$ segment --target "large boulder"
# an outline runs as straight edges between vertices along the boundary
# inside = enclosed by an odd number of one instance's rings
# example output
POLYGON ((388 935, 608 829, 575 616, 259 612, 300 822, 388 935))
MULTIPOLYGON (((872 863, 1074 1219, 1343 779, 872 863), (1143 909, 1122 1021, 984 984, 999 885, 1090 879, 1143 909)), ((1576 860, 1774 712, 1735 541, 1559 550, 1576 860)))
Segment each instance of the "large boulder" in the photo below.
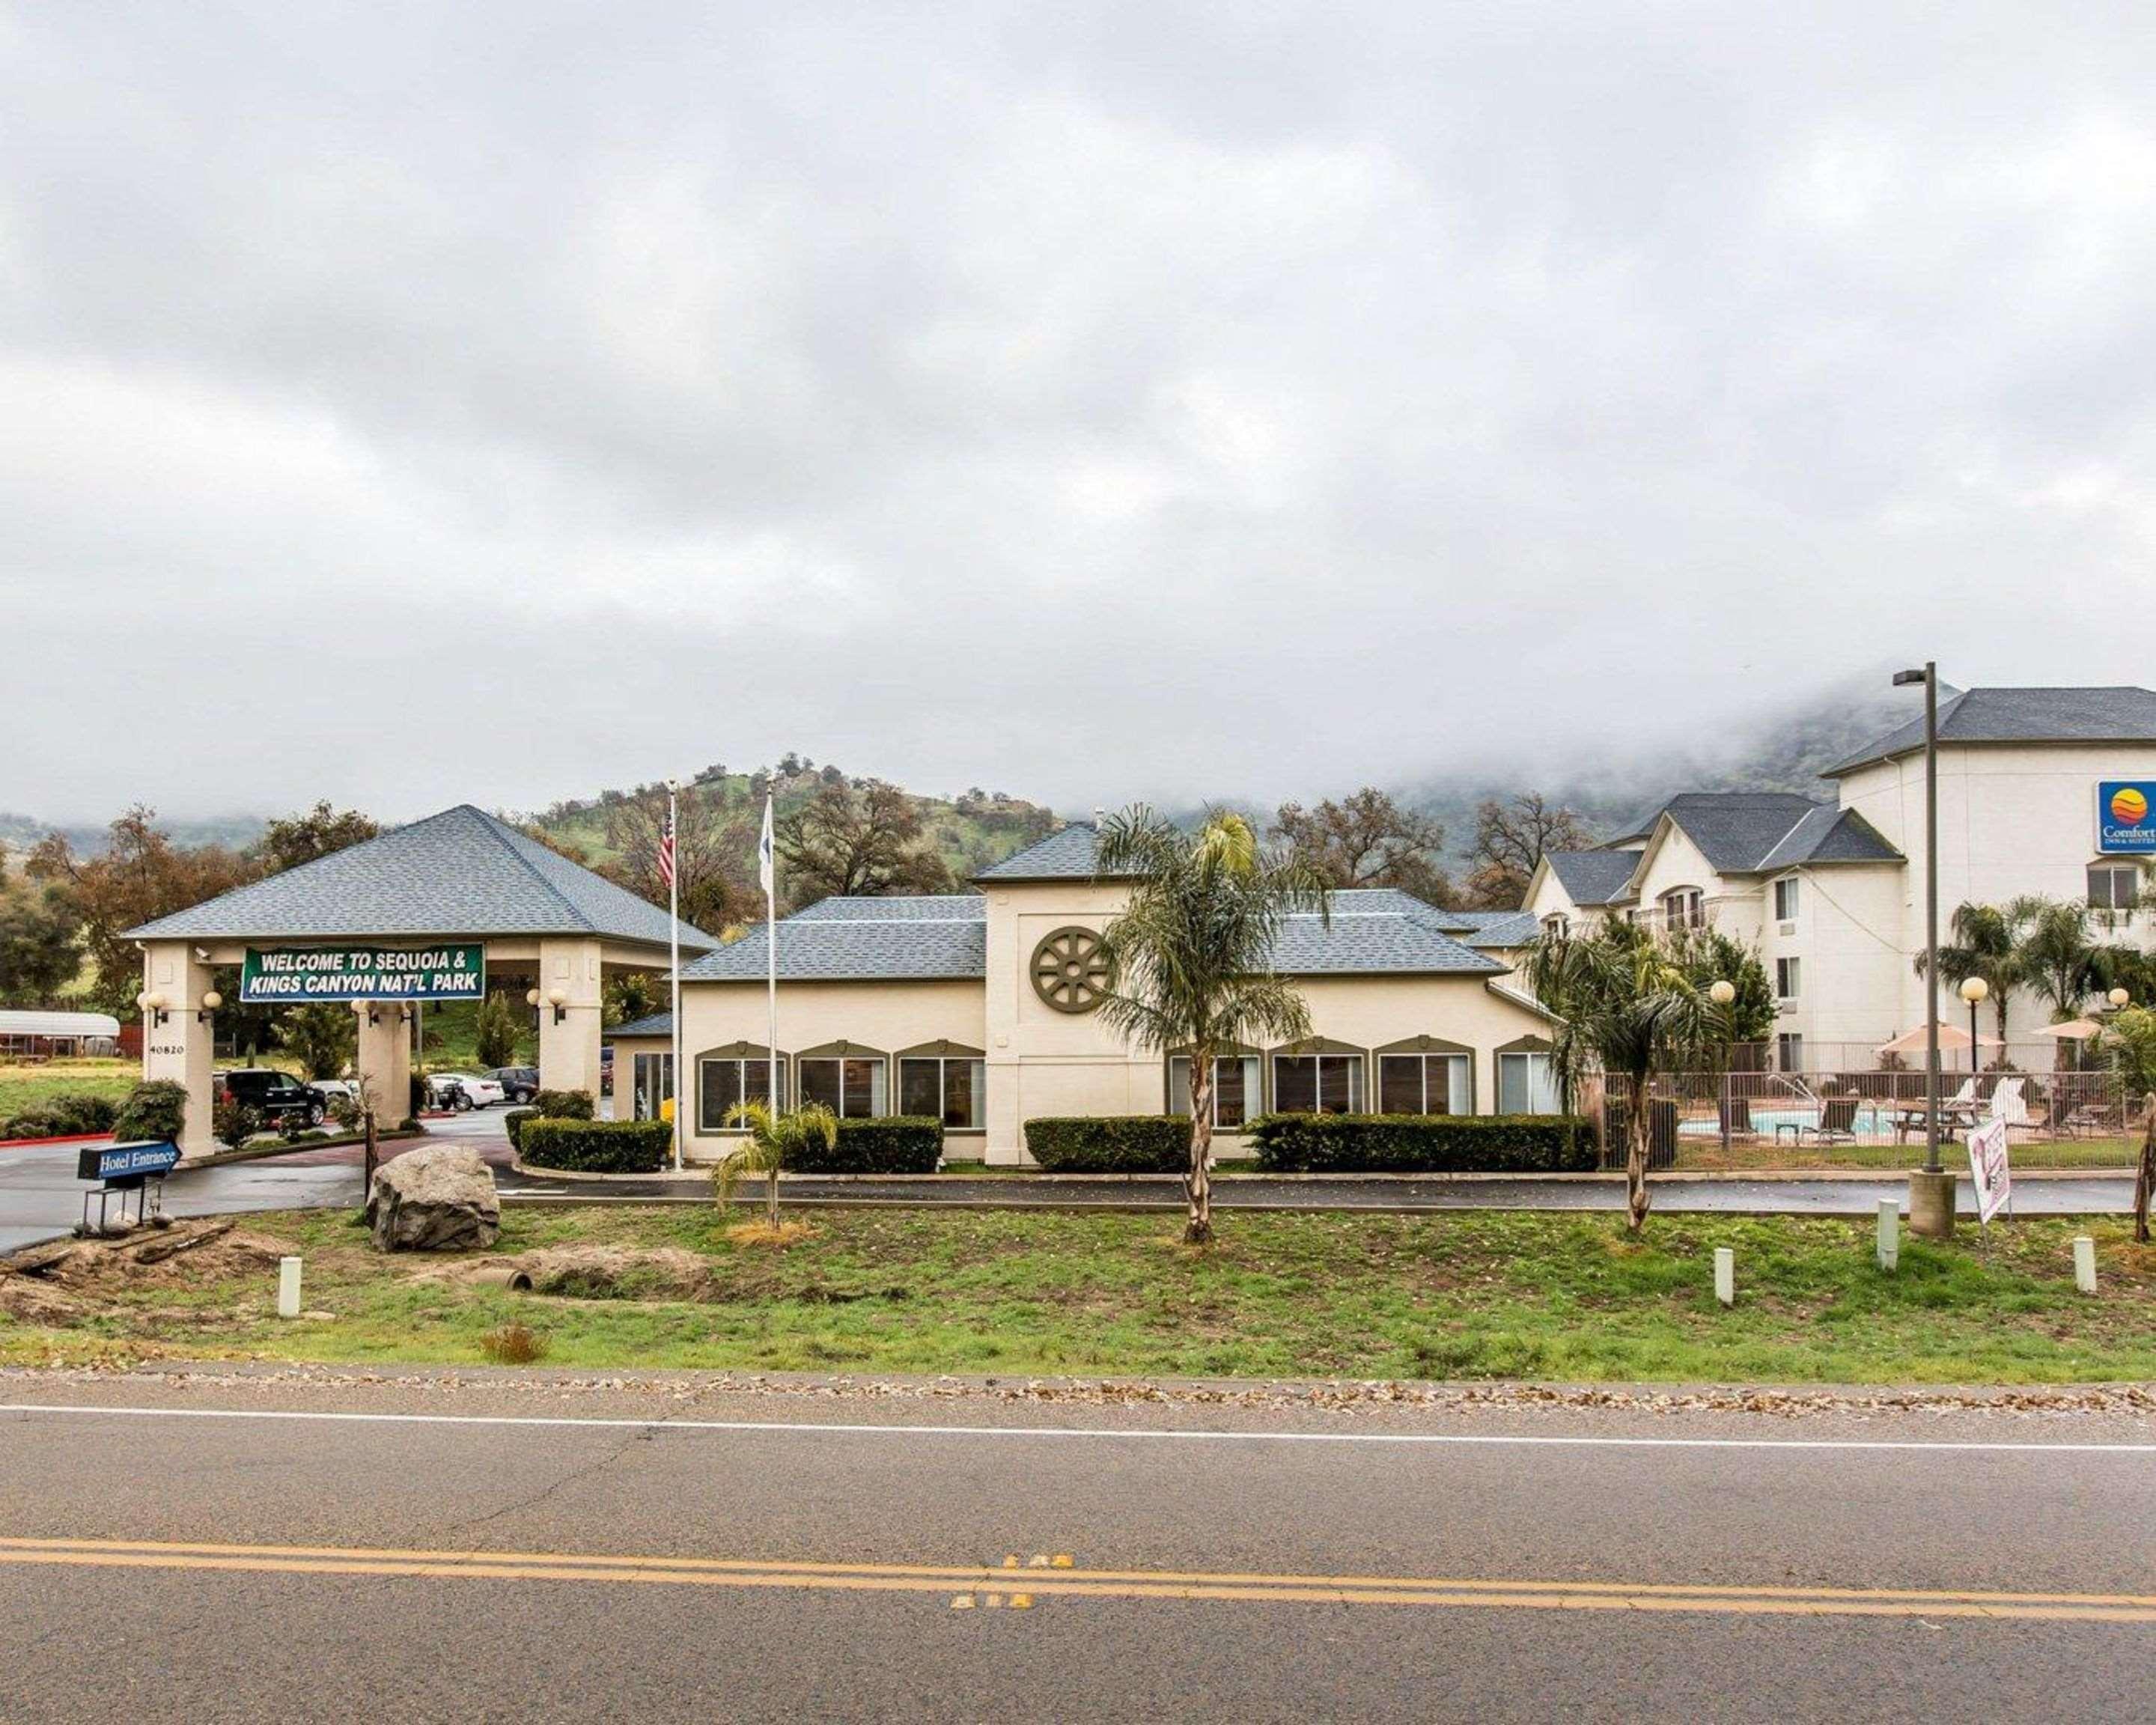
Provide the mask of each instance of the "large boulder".
POLYGON ((499 1235, 501 1208, 492 1172, 475 1152, 443 1145, 398 1154, 377 1168, 368 1196, 367 1213, 377 1250, 434 1251, 477 1250, 492 1246, 499 1235))

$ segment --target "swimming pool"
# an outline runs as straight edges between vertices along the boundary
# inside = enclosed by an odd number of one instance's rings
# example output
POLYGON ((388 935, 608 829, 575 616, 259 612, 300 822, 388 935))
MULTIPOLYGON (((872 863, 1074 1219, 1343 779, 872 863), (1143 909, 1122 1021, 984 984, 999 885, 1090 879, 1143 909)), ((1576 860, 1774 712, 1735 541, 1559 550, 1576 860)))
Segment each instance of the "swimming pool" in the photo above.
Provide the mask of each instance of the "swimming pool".
MULTIPOLYGON (((1754 1105, 1748 1112, 1752 1131, 1763 1137, 1773 1137, 1779 1131, 1815 1131, 1820 1123, 1820 1111, 1804 1105, 1784 1108, 1763 1108, 1754 1105)), ((1848 1130, 1859 1137, 1883 1136, 1892 1132, 1895 1110, 1868 1103, 1858 1108, 1848 1130)), ((1685 1120, 1680 1126, 1681 1135, 1719 1138, 1722 1130, 1717 1118, 1685 1120)))

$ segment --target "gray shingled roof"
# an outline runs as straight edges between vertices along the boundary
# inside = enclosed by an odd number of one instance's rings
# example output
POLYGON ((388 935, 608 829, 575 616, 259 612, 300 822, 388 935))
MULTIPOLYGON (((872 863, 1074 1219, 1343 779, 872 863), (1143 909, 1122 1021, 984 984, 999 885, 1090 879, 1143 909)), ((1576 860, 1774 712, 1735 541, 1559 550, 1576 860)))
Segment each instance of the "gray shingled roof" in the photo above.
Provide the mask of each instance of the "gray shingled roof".
POLYGON ((1827 804, 1810 811, 1758 864, 1762 873, 1804 865, 1865 862, 1898 862, 1904 860, 1901 853, 1884 839, 1860 814, 1827 804))
POLYGON ((1640 860, 1638 852, 1598 850, 1582 851, 1551 851, 1543 858, 1574 904, 1584 908, 1604 906, 1622 896, 1640 860))
MULTIPOLYGON (((985 901, 977 894, 940 896, 833 898, 781 921, 778 927, 778 976, 786 980, 900 980, 985 977, 985 901)), ((1505 967, 1435 926, 1442 913, 1396 889, 1366 889, 1335 893, 1329 927, 1314 914, 1291 918, 1274 957, 1276 968, 1289 974, 1396 973, 1502 974, 1505 967)), ((762 981, 767 975, 766 928, 758 924, 737 940, 683 968, 683 981, 762 981)))
MULTIPOLYGON (((2156 691, 2133 685, 2101 687, 1979 687, 1958 692, 1940 701, 1938 737, 1943 744, 2032 742, 2156 742, 2156 691)), ((1825 771, 1823 776, 1835 777, 1924 747, 1925 725, 1921 711, 1913 719, 1825 771)))
POLYGON ((1445 913, 1449 916, 1473 919, 1459 937, 1470 946, 1484 950, 1522 947, 1532 943, 1540 933, 1540 922, 1532 913, 1523 911, 1445 913))
MULTIPOLYGON (((782 980, 906 980, 985 977, 985 900, 977 894, 936 896, 828 898, 778 923, 778 976, 782 980)), ((762 981, 767 973, 767 925, 757 923, 739 938, 682 968, 683 981, 762 981)))
POLYGON ((1075 822, 974 875, 974 880, 1013 881, 1093 878, 1095 872, 1095 853, 1098 832, 1091 823, 1075 822))
POLYGON ((1686 833, 1718 873, 1757 872, 1764 859, 1805 816, 1822 805, 1811 798, 1789 792, 1681 793, 1650 816, 1641 831, 1650 832, 1661 816, 1668 816, 1686 833))
POLYGON ((673 1016, 670 1011, 654 1014, 613 1028, 604 1033, 608 1038, 670 1038, 673 1032, 673 1016))
MULTIPOLYGON (((129 938, 300 939, 433 936, 592 935, 665 946, 670 938, 667 913, 468 803, 451 809, 126 932, 129 938)), ((685 922, 680 943, 690 951, 703 952, 716 942, 685 922)))

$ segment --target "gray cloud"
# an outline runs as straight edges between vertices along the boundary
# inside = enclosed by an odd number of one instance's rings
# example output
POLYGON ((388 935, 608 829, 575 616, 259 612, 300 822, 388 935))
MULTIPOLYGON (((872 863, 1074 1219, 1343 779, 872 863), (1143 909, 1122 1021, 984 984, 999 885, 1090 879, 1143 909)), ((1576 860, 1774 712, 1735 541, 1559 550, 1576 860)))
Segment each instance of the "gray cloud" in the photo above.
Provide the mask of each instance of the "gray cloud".
POLYGON ((177 812, 283 807, 321 793, 409 815, 459 795, 512 805, 792 747, 932 788, 988 783, 1075 807, 1128 795, 1302 794, 1446 769, 1590 762, 1678 747, 1885 662, 1934 652, 1958 681, 2145 680, 2156 525, 2156 136, 2143 100, 2156 60, 2135 8, 742 8, 690 7, 0 8, 0 601, 13 640, 1 805, 79 819, 139 795, 177 812))

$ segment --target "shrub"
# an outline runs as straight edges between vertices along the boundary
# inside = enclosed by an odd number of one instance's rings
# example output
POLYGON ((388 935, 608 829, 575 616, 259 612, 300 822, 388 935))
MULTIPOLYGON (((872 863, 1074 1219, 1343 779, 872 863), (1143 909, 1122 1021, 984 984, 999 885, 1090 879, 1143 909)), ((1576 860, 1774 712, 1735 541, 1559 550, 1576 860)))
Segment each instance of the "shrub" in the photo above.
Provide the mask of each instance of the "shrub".
POLYGON ((921 1173, 935 1172, 942 1153, 942 1127, 936 1118, 922 1117, 891 1117, 839 1121, 836 1147, 827 1151, 819 1141, 808 1142, 787 1161, 788 1171, 823 1173, 921 1173))
POLYGON ((183 1131, 187 1097, 184 1086, 174 1081, 152 1081, 136 1085, 111 1126, 115 1137, 122 1141, 176 1141, 183 1131))
POLYGON ((532 1097, 532 1106, 538 1114, 547 1118, 589 1121, 594 1118, 595 1108, 593 1098, 586 1091, 541 1089, 532 1097))
POLYGON ((483 1333, 479 1342, 483 1353, 491 1362, 501 1364, 530 1364, 543 1358, 547 1351, 547 1338, 524 1324, 511 1322, 483 1333))
POLYGON ((510 1110, 502 1117, 505 1132, 512 1149, 521 1151, 521 1135, 523 1126, 530 1121, 542 1117, 536 1108, 525 1107, 510 1110))
POLYGON ((1260 1168, 1269 1171, 1340 1172, 1517 1173, 1592 1172, 1597 1164, 1594 1136, 1584 1120, 1571 1116, 1419 1116, 1276 1114, 1260 1117, 1247 1127, 1260 1168))
POLYGON ((1027 1150, 1039 1165, 1051 1171, 1096 1173, 1184 1173, 1189 1165, 1191 1122, 1182 1115, 1034 1117, 1024 1124, 1027 1150))
POLYGON ((88 1093, 64 1093, 32 1106, 0 1123, 0 1138, 60 1137, 92 1135, 111 1130, 120 1110, 110 1098, 88 1093))
POLYGON ((263 1119, 254 1110, 234 1100, 226 1099, 215 1103, 213 1111, 213 1135, 219 1142, 232 1148, 239 1149, 263 1131, 263 1119))
POLYGON ((661 1169, 672 1142, 672 1127, 660 1121, 603 1121, 541 1117, 522 1122, 518 1148, 521 1159, 529 1166, 595 1173, 653 1173, 661 1169))

